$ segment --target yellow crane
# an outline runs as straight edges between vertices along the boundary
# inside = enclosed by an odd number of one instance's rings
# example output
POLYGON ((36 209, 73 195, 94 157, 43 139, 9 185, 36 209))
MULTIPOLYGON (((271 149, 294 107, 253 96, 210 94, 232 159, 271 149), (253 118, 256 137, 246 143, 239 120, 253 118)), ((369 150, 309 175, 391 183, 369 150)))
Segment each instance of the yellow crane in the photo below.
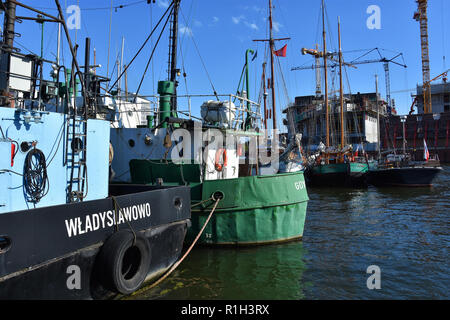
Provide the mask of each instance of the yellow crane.
POLYGON ((431 95, 430 74, 430 61, 429 56, 428 33, 428 25, 427 8, 427 4, 428 0, 415 0, 418 5, 418 11, 414 13, 413 18, 420 23, 421 52, 422 56, 423 87, 424 109, 424 114, 432 113, 431 95))
MULTIPOLYGON (((441 77, 443 78, 443 82, 446 83, 447 81, 447 75, 449 71, 450 73, 450 69, 448 69, 448 70, 442 73, 429 81, 427 84, 430 85, 431 83, 432 82, 441 78, 441 77)), ((414 111, 414 107, 417 102, 418 98, 418 96, 416 96, 411 106, 410 110, 409 115, 412 115, 414 111)))

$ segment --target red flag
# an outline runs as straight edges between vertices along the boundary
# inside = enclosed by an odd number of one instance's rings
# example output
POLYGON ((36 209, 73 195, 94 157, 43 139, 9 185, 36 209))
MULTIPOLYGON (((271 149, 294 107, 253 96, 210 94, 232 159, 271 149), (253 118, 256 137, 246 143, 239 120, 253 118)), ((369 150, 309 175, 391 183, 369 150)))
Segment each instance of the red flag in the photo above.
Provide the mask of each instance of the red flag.
POLYGON ((276 56, 285 57, 286 57, 286 55, 287 45, 284 46, 284 47, 276 51, 274 51, 274 53, 276 56))

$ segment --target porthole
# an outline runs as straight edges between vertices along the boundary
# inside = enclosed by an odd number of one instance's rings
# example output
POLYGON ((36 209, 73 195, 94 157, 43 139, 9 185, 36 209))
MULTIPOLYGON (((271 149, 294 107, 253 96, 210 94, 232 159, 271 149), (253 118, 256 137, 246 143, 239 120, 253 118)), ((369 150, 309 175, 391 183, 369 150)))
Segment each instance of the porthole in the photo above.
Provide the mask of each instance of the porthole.
POLYGON ((78 153, 83 150, 83 143, 81 139, 80 138, 76 138, 72 140, 71 145, 72 150, 74 153, 78 153))
POLYGON ((182 199, 178 197, 174 199, 174 207, 178 210, 182 208, 183 204, 182 199))

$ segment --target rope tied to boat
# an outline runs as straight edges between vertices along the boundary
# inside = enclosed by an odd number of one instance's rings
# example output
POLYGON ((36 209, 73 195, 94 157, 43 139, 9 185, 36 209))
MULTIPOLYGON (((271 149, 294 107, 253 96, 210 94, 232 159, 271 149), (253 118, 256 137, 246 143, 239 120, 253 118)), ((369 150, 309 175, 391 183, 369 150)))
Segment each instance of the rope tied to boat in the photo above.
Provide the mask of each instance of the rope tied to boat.
POLYGON ((124 219, 128 225, 133 234, 134 239, 133 242, 133 247, 136 243, 137 238, 136 233, 132 226, 130 222, 127 218, 125 214, 124 215, 122 209, 120 206, 117 201, 116 197, 112 196, 112 199, 114 203, 115 223, 115 231, 117 232, 119 231, 118 220, 118 212, 117 208, 119 208, 119 212, 121 212, 124 219))
POLYGON ((222 199, 220 198, 215 199, 212 197, 204 201, 215 200, 215 204, 203 226, 198 234, 192 243, 189 248, 180 260, 177 261, 167 272, 167 273, 151 285, 145 288, 145 290, 149 290, 157 286, 167 278, 184 260, 189 254, 193 248, 196 244, 213 215, 219 203, 222 199))
POLYGON ((203 204, 207 202, 217 200, 213 198, 215 197, 211 197, 207 199, 193 205, 191 205, 191 209, 195 207, 203 204))

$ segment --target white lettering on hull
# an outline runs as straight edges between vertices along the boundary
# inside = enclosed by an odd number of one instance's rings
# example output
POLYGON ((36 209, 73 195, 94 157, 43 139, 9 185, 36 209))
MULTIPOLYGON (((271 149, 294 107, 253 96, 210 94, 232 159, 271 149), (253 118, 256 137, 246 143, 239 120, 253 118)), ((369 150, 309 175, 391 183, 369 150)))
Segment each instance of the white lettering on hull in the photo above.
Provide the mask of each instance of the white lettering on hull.
POLYGON ((118 225, 128 222, 140 220, 151 217, 151 207, 149 203, 131 206, 118 211, 116 215, 116 210, 97 213, 65 220, 66 231, 69 238, 85 234, 85 233, 92 232, 114 226, 116 223, 116 216, 118 216, 118 225))

